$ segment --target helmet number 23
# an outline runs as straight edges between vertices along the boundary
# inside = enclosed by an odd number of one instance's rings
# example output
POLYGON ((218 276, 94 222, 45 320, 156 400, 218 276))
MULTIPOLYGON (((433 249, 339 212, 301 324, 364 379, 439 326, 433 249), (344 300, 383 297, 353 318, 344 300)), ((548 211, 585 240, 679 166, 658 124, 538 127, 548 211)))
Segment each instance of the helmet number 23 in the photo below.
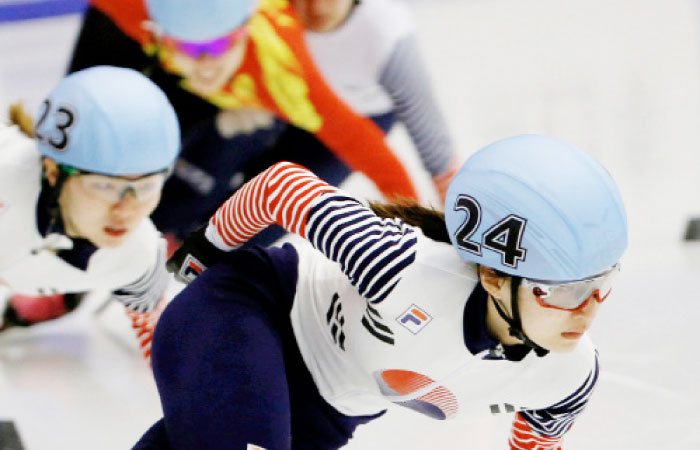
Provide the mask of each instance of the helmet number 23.
POLYGON ((54 128, 57 129, 48 136, 43 133, 42 128, 47 118, 51 112, 51 102, 47 99, 42 103, 43 110, 37 123, 35 133, 37 139, 51 146, 58 151, 64 151, 69 142, 69 132, 71 128, 75 123, 75 114, 69 106, 65 105, 61 105, 53 112, 55 116, 54 128))
POLYGON ((501 254, 502 264, 516 269, 519 261, 525 260, 526 250, 520 246, 527 220, 512 214, 504 218, 483 233, 481 244, 470 239, 481 223, 481 206, 473 197, 466 195, 459 195, 455 203, 454 210, 464 210, 467 214, 466 220, 455 233, 456 243, 462 249, 480 256, 483 247, 501 254))

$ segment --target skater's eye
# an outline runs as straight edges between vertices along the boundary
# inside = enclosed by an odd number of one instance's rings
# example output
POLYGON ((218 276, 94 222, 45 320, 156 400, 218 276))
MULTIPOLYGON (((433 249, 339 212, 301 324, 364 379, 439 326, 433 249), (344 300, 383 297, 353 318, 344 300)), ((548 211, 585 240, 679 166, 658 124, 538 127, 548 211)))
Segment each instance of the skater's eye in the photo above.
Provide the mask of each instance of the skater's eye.
POLYGON ((89 189, 91 190, 106 191, 104 192, 110 191, 114 191, 118 190, 116 184, 108 182, 92 181, 94 182, 90 182, 85 186, 89 189))

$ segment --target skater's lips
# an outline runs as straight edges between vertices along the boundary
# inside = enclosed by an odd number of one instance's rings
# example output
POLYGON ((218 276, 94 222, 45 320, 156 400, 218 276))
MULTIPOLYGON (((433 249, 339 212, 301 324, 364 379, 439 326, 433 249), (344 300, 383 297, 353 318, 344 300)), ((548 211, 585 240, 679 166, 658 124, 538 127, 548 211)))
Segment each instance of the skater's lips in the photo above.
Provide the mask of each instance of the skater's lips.
POLYGON ((569 331, 565 332, 560 333, 564 338, 569 339, 576 340, 574 339, 578 339, 585 333, 582 331, 569 331))
POLYGON ((119 237, 124 235, 128 230, 127 228, 121 227, 115 227, 107 226, 105 227, 104 228, 104 232, 109 235, 115 237, 119 237))

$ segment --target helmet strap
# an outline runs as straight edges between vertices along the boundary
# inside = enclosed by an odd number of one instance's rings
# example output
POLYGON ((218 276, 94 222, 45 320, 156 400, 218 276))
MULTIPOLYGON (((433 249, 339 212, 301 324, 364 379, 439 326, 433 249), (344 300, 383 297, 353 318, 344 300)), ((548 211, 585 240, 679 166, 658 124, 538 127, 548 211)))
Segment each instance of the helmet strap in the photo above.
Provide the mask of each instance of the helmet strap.
POLYGON ((513 318, 509 317, 501 307, 497 301, 491 296, 492 300, 497 311, 501 318, 509 324, 509 334, 517 339, 521 340, 523 344, 533 349, 538 356, 543 356, 550 352, 549 351, 538 345, 527 336, 522 329, 522 324, 518 304, 518 289, 522 278, 513 276, 511 279, 511 307, 513 314, 513 318))

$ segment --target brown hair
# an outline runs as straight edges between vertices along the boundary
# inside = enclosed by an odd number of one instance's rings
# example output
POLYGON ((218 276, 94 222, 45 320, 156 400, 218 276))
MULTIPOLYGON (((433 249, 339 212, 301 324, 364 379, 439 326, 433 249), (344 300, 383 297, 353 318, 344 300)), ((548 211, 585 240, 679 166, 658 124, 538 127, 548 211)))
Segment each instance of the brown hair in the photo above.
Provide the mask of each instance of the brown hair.
POLYGON ((12 124, 17 125, 23 133, 29 137, 33 137, 33 118, 29 114, 25 112, 21 103, 15 103, 10 105, 9 110, 9 118, 12 124))
POLYGON ((383 218, 398 218, 409 224, 420 228, 427 237, 440 242, 450 243, 450 241, 443 212, 432 207, 426 207, 419 205, 416 201, 412 200, 403 199, 393 203, 381 203, 371 202, 369 206, 376 215, 383 218))
MULTIPOLYGON (((451 243, 447 229, 444 216, 444 212, 431 207, 425 207, 420 205, 413 200, 402 199, 394 203, 386 203, 370 202, 370 207, 375 214, 383 218, 398 218, 411 225, 419 227, 427 237, 440 242, 451 243)), ((498 277, 505 277, 518 278, 494 268, 493 270, 498 277)))

